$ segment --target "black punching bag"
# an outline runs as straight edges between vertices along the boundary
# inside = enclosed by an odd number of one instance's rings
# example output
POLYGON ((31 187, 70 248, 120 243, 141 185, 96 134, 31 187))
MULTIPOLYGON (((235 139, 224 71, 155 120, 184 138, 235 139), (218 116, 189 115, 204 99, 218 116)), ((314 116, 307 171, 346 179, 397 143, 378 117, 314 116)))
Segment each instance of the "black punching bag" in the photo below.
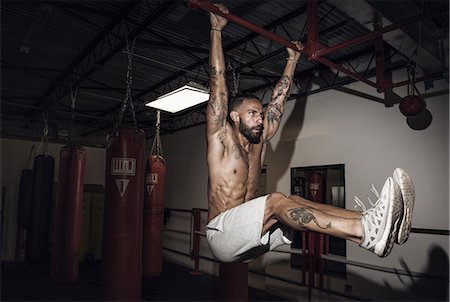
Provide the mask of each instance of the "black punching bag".
POLYGON ((30 223, 27 232, 25 256, 26 261, 38 261, 47 259, 49 254, 48 248, 51 205, 53 188, 54 164, 54 158, 48 155, 39 155, 35 157, 33 168, 32 193, 30 223))

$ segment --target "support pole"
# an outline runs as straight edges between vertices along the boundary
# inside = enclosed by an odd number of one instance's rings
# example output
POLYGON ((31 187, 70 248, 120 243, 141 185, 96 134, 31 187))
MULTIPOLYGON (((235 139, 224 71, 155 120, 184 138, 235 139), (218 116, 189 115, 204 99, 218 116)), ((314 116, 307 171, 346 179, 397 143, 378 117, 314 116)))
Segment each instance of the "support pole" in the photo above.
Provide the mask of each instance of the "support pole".
POLYGON ((200 247, 200 243, 201 217, 201 213, 199 209, 193 207, 192 211, 193 221, 194 219, 193 226, 192 234, 193 242, 193 247, 191 253, 191 257, 194 261, 194 270, 190 272, 190 274, 195 275, 201 275, 201 273, 199 269, 200 247))
POLYGON ((318 49, 319 48, 318 37, 318 31, 317 8, 317 0, 309 0, 307 3, 307 15, 308 17, 307 22, 308 38, 307 47, 309 48, 312 53, 310 59, 315 59, 315 53, 318 49))

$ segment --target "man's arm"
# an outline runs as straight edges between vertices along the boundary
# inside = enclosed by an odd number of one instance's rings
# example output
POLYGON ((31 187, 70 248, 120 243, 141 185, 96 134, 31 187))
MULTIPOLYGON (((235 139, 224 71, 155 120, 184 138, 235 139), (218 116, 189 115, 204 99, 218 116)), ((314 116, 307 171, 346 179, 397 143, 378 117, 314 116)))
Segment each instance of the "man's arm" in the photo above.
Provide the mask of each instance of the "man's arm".
MULTIPOLYGON (((293 78, 296 66, 301 54, 299 51, 295 51, 288 47, 287 50, 289 55, 282 75, 275 87, 270 101, 265 111, 264 128, 264 135, 263 140, 266 142, 272 138, 278 129, 284 111, 285 105, 293 78)), ((299 50, 304 49, 300 42, 292 42, 297 46, 299 50)))
MULTIPOLYGON (((210 13, 210 20, 211 25, 210 36, 211 45, 210 54, 210 97, 208 102, 206 111, 207 133, 208 140, 225 128, 227 120, 228 100, 228 93, 226 85, 225 72, 226 74, 224 56, 222 46, 222 30, 227 23, 226 19, 220 16, 210 13)), ((216 4, 217 7, 222 11, 228 13, 227 9, 224 5, 216 4)))

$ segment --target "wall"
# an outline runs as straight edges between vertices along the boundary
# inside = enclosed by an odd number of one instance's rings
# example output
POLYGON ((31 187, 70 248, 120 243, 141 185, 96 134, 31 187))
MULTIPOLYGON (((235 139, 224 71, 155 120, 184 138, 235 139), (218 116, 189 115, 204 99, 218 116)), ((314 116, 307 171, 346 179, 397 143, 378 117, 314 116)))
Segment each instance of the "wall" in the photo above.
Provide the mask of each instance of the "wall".
MULTIPOLYGON (((1 138, 0 142, 1 146, 1 187, 5 189, 4 219, 2 232, 4 241, 2 253, 2 260, 10 260, 14 259, 15 244, 16 236, 16 214, 21 170, 27 168, 28 160, 32 146, 34 146, 43 152, 43 146, 39 149, 39 142, 34 142, 1 138)), ((105 163, 105 149, 99 148, 85 147, 87 152, 86 171, 84 181, 85 184, 99 184, 104 185, 105 163)), ((54 158, 55 162, 54 178, 55 182, 58 180, 59 158, 59 154, 62 144, 48 144, 48 154, 54 158)))
MULTIPOLYGON (((290 194, 290 167, 336 164, 345 164, 346 190, 346 209, 354 209, 353 195, 364 200, 372 183, 380 190, 386 179, 397 166, 407 170, 413 178, 416 190, 416 204, 413 216, 413 228, 449 229, 449 198, 449 158, 448 95, 427 98, 427 107, 433 117, 431 125, 423 130, 413 130, 408 126, 397 105, 387 108, 381 103, 331 89, 322 93, 312 95, 302 100, 288 102, 282 126, 271 142, 266 155, 268 192, 277 191, 290 194)), ((167 206, 177 208, 207 207, 206 191, 207 185, 205 127, 201 126, 163 136, 163 144, 168 164, 168 185, 167 206)), ((448 236, 416 234, 411 234, 409 241, 401 246, 396 245, 389 257, 382 259, 350 242, 347 242, 347 259, 393 269, 448 276, 448 236)), ((343 292, 346 285, 352 295, 383 299, 417 297, 425 291, 431 280, 441 288, 439 295, 447 295, 448 281, 442 286, 441 280, 417 278, 374 271, 347 265, 348 275, 346 280, 326 279, 326 287, 343 292)), ((251 264, 251 268, 300 281, 300 272, 289 269, 289 255, 272 252, 261 257, 251 264)), ((283 295, 298 297, 298 288, 269 279, 263 279, 250 273, 250 284, 283 295)), ((165 237, 165 246, 189 251, 189 243, 187 238, 173 234, 165 237)), ((355 83, 345 87, 381 98, 385 95, 380 94, 364 84, 355 83)), ((165 251, 166 257, 187 265, 194 264, 190 259, 165 251)), ((184 223, 178 223, 176 217, 171 217, 170 227, 188 230, 190 221, 185 219, 184 223)), ((448 88, 448 82, 435 82, 435 89, 426 92, 438 91, 448 88)), ((217 267, 206 261, 202 261, 203 269, 217 273, 217 267)), ((395 90, 401 96, 405 95, 404 87, 395 90)), ((201 255, 210 255, 205 244, 201 255)))

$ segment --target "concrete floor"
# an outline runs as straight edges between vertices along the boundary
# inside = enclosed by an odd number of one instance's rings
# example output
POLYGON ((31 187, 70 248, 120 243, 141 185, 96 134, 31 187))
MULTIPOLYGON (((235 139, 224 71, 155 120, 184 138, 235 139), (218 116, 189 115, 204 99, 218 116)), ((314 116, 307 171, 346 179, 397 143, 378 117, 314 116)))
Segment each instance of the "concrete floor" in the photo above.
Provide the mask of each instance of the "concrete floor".
MULTIPOLYGON (((54 283, 50 278, 50 264, 46 262, 37 263, 11 262, 3 262, 1 273, 1 301, 100 301, 100 262, 80 263, 79 278, 74 284, 61 286, 54 283)), ((214 276, 204 274, 199 276, 189 275, 190 269, 165 261, 162 275, 158 278, 144 279, 142 285, 142 301, 215 301, 220 300, 219 293, 219 278, 214 276)), ((249 301, 289 301, 288 299, 269 294, 260 290, 249 288, 249 301)))

